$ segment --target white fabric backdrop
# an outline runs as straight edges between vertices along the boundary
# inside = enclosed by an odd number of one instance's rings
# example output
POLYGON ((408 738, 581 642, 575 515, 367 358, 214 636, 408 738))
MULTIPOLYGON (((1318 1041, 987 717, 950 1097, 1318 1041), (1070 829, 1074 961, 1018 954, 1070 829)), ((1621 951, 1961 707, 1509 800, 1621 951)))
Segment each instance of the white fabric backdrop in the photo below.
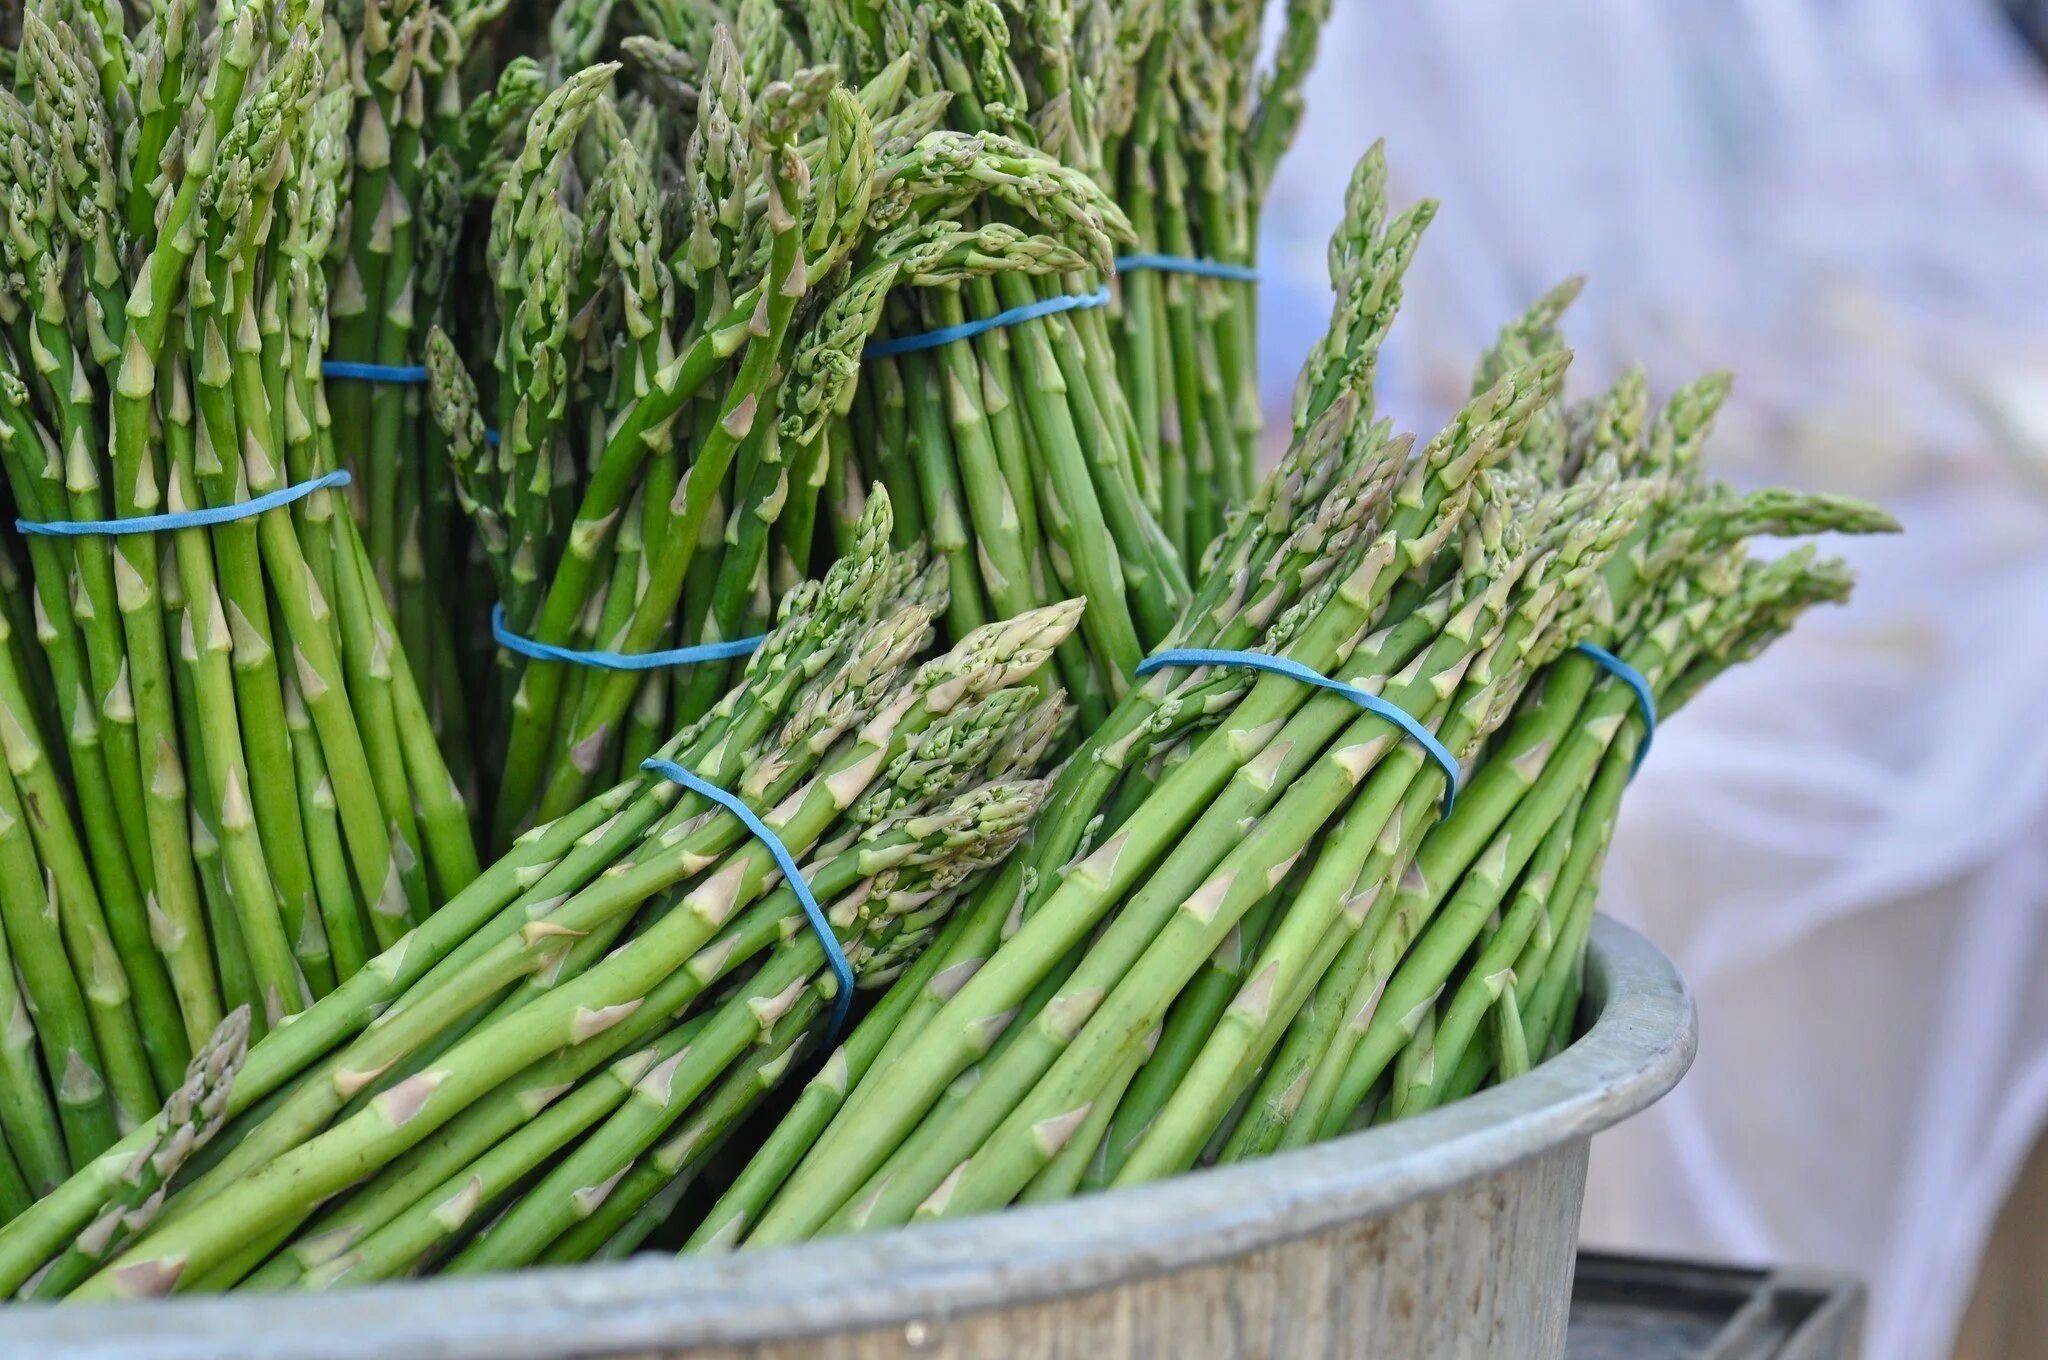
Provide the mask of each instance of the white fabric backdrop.
POLYGON ((1676 958, 1697 992, 1704 1024, 1700 1063, 1673 1099, 1597 1146, 1585 1232, 1601 1244, 1853 1269, 1873 1286, 1871 1360, 1945 1357, 1993 1214, 2048 1112, 2048 566, 2048 89, 1990 10, 1950 0, 1746 0, 1668 5, 1629 0, 1442 0, 1423 6, 1337 0, 1302 137, 1275 188, 1262 247, 1263 377, 1276 407, 1327 312, 1321 250, 1363 138, 1384 133, 1398 187, 1445 200, 1416 267, 1384 371, 1387 411, 1429 428, 1459 395, 1477 348, 1550 282, 1583 269, 1593 280, 1572 319, 1580 391, 1640 358, 1662 391, 1706 368, 1734 367, 1740 378, 1713 457, 1731 476, 1829 487, 1884 499, 1908 524, 1905 538, 1848 545, 1864 577, 1853 605, 1813 619, 1760 663, 1727 677, 1664 730, 1626 807, 1602 906, 1640 925, 1676 958))

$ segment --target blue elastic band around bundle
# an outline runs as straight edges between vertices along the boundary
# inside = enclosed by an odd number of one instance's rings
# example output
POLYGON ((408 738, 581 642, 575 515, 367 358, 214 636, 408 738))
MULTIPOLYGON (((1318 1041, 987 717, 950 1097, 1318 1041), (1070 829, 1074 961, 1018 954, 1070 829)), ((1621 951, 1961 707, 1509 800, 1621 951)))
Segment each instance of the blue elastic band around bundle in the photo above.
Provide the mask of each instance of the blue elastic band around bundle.
POLYGON ((652 757, 642 761, 642 768, 659 774, 731 811, 755 838, 767 848, 800 903, 823 948, 828 963, 838 983, 826 1045, 832 1043, 839 1034, 851 1003, 854 986, 854 974, 833 928, 786 846, 742 800, 673 762, 652 757))
POLYGON ((1145 659, 1136 670, 1140 677, 1166 667, 1222 666, 1252 669, 1278 674, 1340 694, 1364 709, 1396 725, 1442 768, 1446 780, 1442 815, 1450 816, 1462 778, 1459 763, 1434 735, 1409 713, 1392 703, 1355 686, 1324 675, 1307 666, 1287 658, 1258 653, 1216 649, 1188 648, 1166 650, 1145 659))
POLYGON ((407 385, 424 384, 427 380, 427 368, 417 365, 390 365, 367 362, 335 360, 325 360, 322 366, 323 377, 334 379, 348 379, 368 382, 407 385))
POLYGON ((293 503, 319 490, 347 485, 352 480, 348 471, 339 470, 244 501, 228 505, 118 519, 40 522, 18 519, 15 526, 21 533, 56 537, 111 536, 160 532, 209 526, 245 519, 293 503))
POLYGON ((501 647, 529 658, 618 671, 644 671, 747 656, 760 646, 766 634, 645 653, 622 653, 598 650, 580 651, 541 642, 512 633, 504 624, 503 604, 494 604, 491 615, 492 637, 501 647))
POLYGON ((1074 310, 1107 306, 1111 300, 1110 289, 1106 285, 1092 293, 1063 295, 1007 309, 992 316, 909 336, 894 337, 869 343, 863 350, 863 359, 876 359, 934 348, 986 332, 1042 317, 1074 310))
MULTIPOLYGON (((358 361, 328 360, 322 364, 323 377, 402 385, 421 385, 428 381, 427 368, 417 365, 388 365, 358 361)), ((486 443, 495 447, 500 441, 499 431, 487 428, 484 433, 486 443)))
POLYGON ((1138 253, 1116 258, 1114 264, 1119 273, 1150 271, 1190 274, 1241 282, 1258 282, 1261 273, 1254 267, 1203 258, 1160 253, 1138 253))
POLYGON ((1654 696, 1644 676, 1616 655, 1591 643, 1579 642, 1575 648, 1589 657, 1633 691, 1645 726, 1644 734, 1635 756, 1631 773, 1639 769, 1651 746, 1657 727, 1658 717, 1654 696))

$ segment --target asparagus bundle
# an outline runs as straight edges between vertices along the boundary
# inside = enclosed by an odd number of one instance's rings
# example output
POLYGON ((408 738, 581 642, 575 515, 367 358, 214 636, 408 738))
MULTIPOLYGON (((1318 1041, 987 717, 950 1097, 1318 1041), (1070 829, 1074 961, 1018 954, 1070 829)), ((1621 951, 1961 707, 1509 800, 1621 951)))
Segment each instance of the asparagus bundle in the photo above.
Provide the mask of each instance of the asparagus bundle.
MULTIPOLYGON (((746 1109, 732 1084, 773 1082, 772 1060, 813 1039, 839 983, 792 887, 736 818, 662 774, 641 774, 530 833, 407 939, 294 1022, 254 1046, 228 1100, 229 1121, 204 1162, 174 1184, 156 1220, 68 1297, 126 1296, 237 1284, 367 1278, 416 1268, 420 1249, 466 1248, 460 1260, 474 1265, 540 1250, 679 1118, 746 1109), (480 1235, 482 1209, 524 1190, 499 1229, 480 1235), (568 1147, 557 1172, 526 1188, 524 1173, 568 1147)), ((660 757, 746 800, 800 865, 857 977, 883 981, 915 955, 974 873, 998 859, 1034 813, 1044 789, 1032 773, 1061 729, 1065 703, 1039 674, 1079 614, 1067 603, 976 630, 942 655, 917 663, 945 606, 944 566, 889 548, 888 500, 876 492, 853 551, 818 582, 798 587, 740 682, 703 720, 665 743, 660 757)), ((102 1158, 0 1232, 0 1289, 16 1290, 102 1209, 121 1158, 102 1158)), ((125 1157, 159 1130, 151 1124, 120 1146, 125 1157)))
POLYGON ((12 643, 0 686, 10 776, 8 929, 49 1082, 66 1114, 103 1111, 66 1130, 72 1168, 153 1111, 230 1008, 249 1005, 259 1033, 332 989, 478 872, 467 821, 353 523, 334 512, 335 466, 323 434, 321 263, 334 230, 347 79, 318 16, 245 6, 204 32, 194 6, 161 7, 136 35, 66 5, 33 5, 25 15, 0 113, 0 472, 24 521, 28 579, 9 605, 29 607, 33 640, 12 643), (25 919, 40 911, 64 923, 54 935, 25 919))
POLYGON ((1254 485, 1260 417, 1256 367, 1254 259, 1263 194, 1299 126, 1304 86, 1329 9, 1328 0, 1290 0, 1272 61, 1261 71, 1259 37, 1265 6, 1257 0, 1148 0, 1127 4, 1033 5, 1022 22, 1023 74, 1042 107, 1072 118, 1084 168, 1102 180, 1127 216, 1129 249, 1118 258, 1117 306, 1106 324, 1130 421, 1140 484, 1162 532, 1183 561, 1193 565, 1254 485))
POLYGON ((1187 560, 1196 561, 1231 509, 1248 495, 1255 479, 1260 413, 1256 369, 1254 261, 1262 196, 1300 121, 1302 86, 1312 63, 1329 0, 1293 0, 1272 65, 1262 76, 1257 70, 1262 3, 1257 0, 1166 0, 1159 4, 1087 7, 1083 22, 1102 30, 1082 47, 1088 53, 1117 53, 1115 64, 1132 74, 1106 103, 1105 158, 1115 198, 1129 216, 1137 246, 1124 263, 1114 338, 1140 444, 1156 460, 1162 525, 1187 560))
MULTIPOLYGON (((1095 187, 1091 99, 1071 68, 1071 17, 1062 6, 1035 7, 1017 19, 991 5, 796 7, 751 3, 737 7, 738 34, 750 84, 789 78, 807 62, 832 62, 849 80, 897 83, 910 101, 978 148, 958 173, 988 191, 958 214, 963 230, 1037 226, 1083 235, 1081 255, 901 293, 883 308, 885 337, 861 366, 862 381, 828 423, 822 458, 792 459, 786 500, 781 483, 730 508, 725 547, 751 564, 755 520, 793 524, 798 547, 808 541, 820 491, 841 540, 869 479, 889 486, 904 539, 924 534, 953 567, 952 632, 1072 592, 1092 601, 1080 637, 1060 658, 1062 678, 1091 721, 1128 685, 1130 668, 1170 626, 1188 591, 1179 554, 1160 529, 1102 311, 1114 244, 1130 239, 1124 215, 1095 187)), ((625 40, 635 52, 665 52, 672 68, 706 68, 707 6, 649 0, 631 8, 630 21, 646 32, 625 40)), ((772 560, 801 572, 802 560, 775 547, 772 560)))
POLYGON ((1362 415, 1384 319, 1349 299, 1391 295, 1401 267, 1371 161, 1361 167, 1338 248, 1340 307, 1302 386, 1297 444, 1258 504, 1225 535, 1175 645, 1253 647, 1378 696, 1432 729, 1461 774, 1455 806, 1443 797, 1448 771, 1382 717, 1292 677, 1200 664, 1159 668, 1096 733, 1055 784, 1032 840, 966 911, 983 933, 960 940, 916 993, 880 1006, 812 1083, 690 1240, 694 1251, 767 1244, 976 1211, 1174 1173, 1213 1153, 1232 1158, 1408 1112, 1522 1066, 1569 1030, 1574 981, 1603 840, 1645 730, 1639 697, 1573 644, 1590 641, 1618 652, 1666 711, 1781 632, 1804 607, 1847 590, 1841 567, 1798 552, 1765 564, 1744 558, 1748 535, 1889 528, 1887 518, 1856 503, 1776 492, 1745 497, 1703 481, 1697 450, 1726 383, 1695 383, 1650 419, 1639 375, 1586 406, 1561 401, 1565 353, 1552 325, 1570 290, 1545 298, 1485 359, 1473 400, 1443 433, 1414 455, 1362 415))
POLYGON ((426 0, 368 0, 335 8, 328 37, 351 96, 345 115, 347 143, 337 183, 338 221, 324 261, 325 356, 333 365, 329 432, 342 463, 357 475, 350 500, 372 565, 422 689, 434 727, 466 788, 473 784, 466 705, 485 651, 459 589, 472 547, 456 498, 445 442, 429 416, 417 376, 424 336, 432 326, 453 324, 457 277, 463 270, 467 201, 489 193, 508 125, 516 126, 540 95, 530 62, 508 66, 493 89, 470 99, 464 76, 489 67, 470 58, 507 0, 436 5, 426 0))
MULTIPOLYGON (((1100 193, 1036 153, 931 128, 941 101, 906 97, 904 60, 854 90, 835 89, 831 67, 799 68, 750 92, 739 49, 724 28, 713 30, 701 87, 681 110, 638 90, 611 98, 612 65, 584 69, 547 94, 495 202, 491 246, 500 328, 491 367, 472 378, 454 341, 429 337, 432 400, 452 448, 458 492, 486 549, 510 633, 545 647, 637 654, 758 633, 772 603, 854 536, 854 517, 819 535, 817 487, 866 342, 894 288, 1071 268, 1105 248, 1100 193), (1002 223, 964 225, 976 201, 996 190, 1025 196, 1049 234, 1002 223), (495 446, 482 414, 496 388, 495 446)), ((725 657, 670 672, 573 666, 532 647, 503 651, 508 738, 495 822, 501 835, 559 815, 617 771, 635 766, 670 724, 697 718, 724 688, 725 657)), ((652 76, 689 65, 678 51, 649 42, 635 45, 652 76)))

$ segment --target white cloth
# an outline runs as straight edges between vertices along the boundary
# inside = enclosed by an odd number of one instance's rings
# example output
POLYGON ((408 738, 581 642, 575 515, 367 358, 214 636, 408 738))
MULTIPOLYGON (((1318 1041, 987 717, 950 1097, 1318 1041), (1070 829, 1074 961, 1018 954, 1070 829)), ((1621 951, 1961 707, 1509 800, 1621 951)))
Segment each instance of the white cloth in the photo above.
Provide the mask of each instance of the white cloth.
POLYGON ((1443 0, 1422 7, 1342 0, 1327 32, 1301 139, 1276 183, 1262 241, 1262 379, 1276 410, 1328 310, 1322 248, 1364 138, 1385 134, 1397 195, 1441 197, 1382 370, 1383 410, 1426 432, 1461 395, 1474 355, 1508 319, 1559 277, 1586 270, 1592 282, 1565 327, 1578 352, 1576 391, 1586 392, 1640 358, 1660 391, 1712 367, 1739 374, 1710 461, 1732 478, 1826 487, 1880 498, 1907 522, 1905 537, 1843 545, 1863 577, 1851 607, 1818 612, 1760 662, 1726 676, 1664 729, 1626 805, 1602 901, 1672 953, 1699 996, 1703 1039, 1700 1063, 1672 1099, 1596 1145, 1585 1232, 1600 1244, 1850 1269, 1872 1286, 1870 1360, 1935 1360, 1947 1354, 1992 1217, 2048 1113, 2048 498, 2048 87, 1990 9, 1940 0, 1742 0, 1730 4, 1646 5, 1637 0, 1443 0))

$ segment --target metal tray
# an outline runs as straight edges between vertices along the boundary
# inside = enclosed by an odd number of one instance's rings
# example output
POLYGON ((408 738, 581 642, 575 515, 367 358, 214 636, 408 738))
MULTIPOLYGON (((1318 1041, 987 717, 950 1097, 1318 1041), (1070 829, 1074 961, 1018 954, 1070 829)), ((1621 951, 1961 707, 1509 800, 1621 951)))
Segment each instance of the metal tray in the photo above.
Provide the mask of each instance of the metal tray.
POLYGON ((1865 1298, 1860 1283, 1816 1272, 1743 1268, 1675 1260, 1582 1252, 1579 1257, 1568 1326, 1566 1360, 1858 1360, 1865 1298))

